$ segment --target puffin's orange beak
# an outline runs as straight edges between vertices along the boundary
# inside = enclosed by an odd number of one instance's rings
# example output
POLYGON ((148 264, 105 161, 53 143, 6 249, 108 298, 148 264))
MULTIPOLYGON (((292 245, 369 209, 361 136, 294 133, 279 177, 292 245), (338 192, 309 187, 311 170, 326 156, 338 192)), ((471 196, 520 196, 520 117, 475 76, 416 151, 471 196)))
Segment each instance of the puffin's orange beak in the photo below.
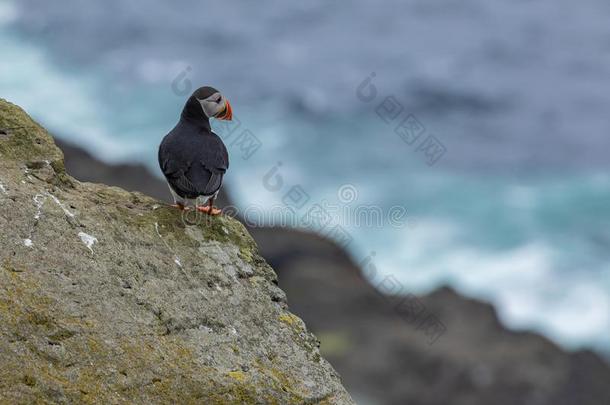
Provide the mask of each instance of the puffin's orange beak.
POLYGON ((216 116, 217 119, 224 120, 232 120, 232 108, 228 100, 225 100, 225 107, 223 111, 216 116))

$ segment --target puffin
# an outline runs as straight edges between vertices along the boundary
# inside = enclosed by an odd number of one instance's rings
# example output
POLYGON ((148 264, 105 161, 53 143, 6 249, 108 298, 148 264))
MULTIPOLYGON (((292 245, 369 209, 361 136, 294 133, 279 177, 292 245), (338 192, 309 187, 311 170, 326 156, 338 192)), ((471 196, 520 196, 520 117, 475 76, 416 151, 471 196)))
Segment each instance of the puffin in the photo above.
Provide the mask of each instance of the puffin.
POLYGON ((181 114, 179 122, 163 139, 159 147, 158 158, 160 167, 166 179, 174 201, 173 207, 183 210, 188 209, 192 206, 197 210, 210 215, 218 215, 222 212, 214 206, 214 201, 218 194, 223 182, 223 178, 229 167, 229 159, 227 149, 221 138, 211 130, 210 119, 231 120, 233 113, 229 100, 213 87, 206 86, 196 89, 187 100, 181 114))

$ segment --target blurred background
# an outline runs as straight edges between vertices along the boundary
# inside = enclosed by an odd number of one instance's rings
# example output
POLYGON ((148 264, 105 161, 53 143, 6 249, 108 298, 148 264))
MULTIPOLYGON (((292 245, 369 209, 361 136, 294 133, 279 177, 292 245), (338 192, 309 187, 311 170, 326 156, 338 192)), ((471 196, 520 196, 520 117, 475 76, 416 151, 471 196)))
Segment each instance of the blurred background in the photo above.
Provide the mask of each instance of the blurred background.
POLYGON ((604 378, 609 376, 604 358, 610 353, 610 137, 610 3, 600 0, 566 1, 402 0, 288 3, 279 1, 247 2, 76 1, 0 0, 0 96, 23 107, 62 142, 78 178, 117 183, 130 175, 136 189, 148 180, 158 195, 170 198, 158 181, 157 148, 163 136, 175 125, 187 96, 200 85, 213 85, 231 100, 237 121, 216 129, 230 149, 231 165, 226 181, 232 202, 255 234, 264 255, 275 265, 291 305, 321 339, 322 349, 359 403, 551 403, 552 398, 570 403, 610 403, 583 385, 573 389, 591 400, 548 393, 579 375, 593 381, 587 361, 561 376, 553 375, 559 363, 543 360, 537 374, 524 376, 531 384, 511 383, 523 369, 503 370, 519 354, 531 360, 525 341, 497 337, 491 330, 529 331, 541 336, 555 354, 589 352, 604 378), (409 346, 418 328, 391 310, 367 311, 388 301, 373 291, 402 296, 417 294, 425 307, 442 321, 444 333, 430 345, 409 346), (468 306, 480 300, 493 304, 500 324, 494 327, 468 306), (319 206, 330 216, 327 224, 309 224, 301 217, 319 206), (277 207, 292 213, 288 223, 277 224, 277 207), (432 391, 441 388, 456 401, 439 399, 432 391), (417 347, 422 364, 414 364, 409 347, 417 347), (337 277, 339 266, 358 275, 337 277), (515 350, 496 351, 498 339, 515 350), (315 277, 301 274, 314 266, 319 271, 315 277), (481 352, 468 352, 463 345, 480 346, 481 352), (494 346, 494 355, 484 356, 485 345, 494 346), (298 230, 289 232, 276 227, 283 224, 298 230), (476 337, 459 333, 466 326, 476 337), (491 389, 498 397, 481 395, 491 389), (507 391, 500 401, 500 385, 507 391))

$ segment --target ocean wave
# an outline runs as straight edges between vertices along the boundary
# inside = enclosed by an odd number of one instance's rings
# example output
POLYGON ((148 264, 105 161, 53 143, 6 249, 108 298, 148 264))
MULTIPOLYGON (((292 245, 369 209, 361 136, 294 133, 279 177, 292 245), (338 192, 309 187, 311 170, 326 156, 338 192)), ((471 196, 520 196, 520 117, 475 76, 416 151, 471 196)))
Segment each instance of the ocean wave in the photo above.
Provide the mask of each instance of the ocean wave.
POLYGON ((532 241, 512 249, 500 251, 462 244, 455 238, 460 234, 459 225, 418 218, 417 227, 390 247, 386 248, 375 246, 377 267, 383 270, 383 274, 394 274, 410 292, 425 292, 445 284, 455 287, 462 293, 494 303, 503 322, 515 330, 538 330, 569 348, 595 347, 610 353, 610 342, 606 335, 610 321, 610 266, 599 263, 596 269, 587 269, 590 271, 558 274, 556 263, 561 260, 561 246, 554 246, 542 241, 532 241), (397 246, 401 246, 401 257, 396 257, 397 246))

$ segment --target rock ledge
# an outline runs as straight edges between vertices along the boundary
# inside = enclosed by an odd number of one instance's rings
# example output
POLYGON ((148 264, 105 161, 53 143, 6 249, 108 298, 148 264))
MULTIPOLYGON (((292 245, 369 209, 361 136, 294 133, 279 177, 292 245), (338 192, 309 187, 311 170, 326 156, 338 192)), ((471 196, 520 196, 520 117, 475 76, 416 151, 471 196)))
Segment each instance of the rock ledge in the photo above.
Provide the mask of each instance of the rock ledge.
POLYGON ((65 172, 62 153, 55 145, 53 139, 20 108, 0 99, 0 364, 0 399, 12 403, 153 403, 353 404, 332 367, 319 355, 319 343, 299 318, 287 311, 286 296, 277 286, 276 272, 259 256, 255 243, 243 226, 232 218, 183 218, 179 212, 145 195, 113 187, 76 181, 65 172))

